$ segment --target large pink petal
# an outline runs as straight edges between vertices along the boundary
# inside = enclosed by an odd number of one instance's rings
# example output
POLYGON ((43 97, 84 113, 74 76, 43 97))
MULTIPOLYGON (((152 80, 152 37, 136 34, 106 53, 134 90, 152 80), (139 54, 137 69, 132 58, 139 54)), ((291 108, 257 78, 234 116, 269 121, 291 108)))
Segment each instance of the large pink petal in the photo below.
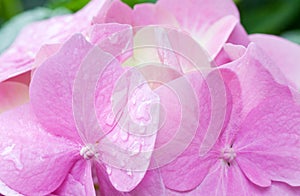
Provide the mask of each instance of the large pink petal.
POLYGON ((111 101, 115 85, 118 79, 124 71, 120 64, 113 56, 97 47, 94 47, 87 55, 84 59, 79 69, 74 83, 73 92, 73 106, 74 116, 79 133, 84 142, 93 144, 99 141, 102 137, 113 129, 114 122, 109 122, 114 120, 114 115, 112 109, 112 105, 111 101))
MULTIPOLYGON (((205 82, 201 81, 199 73, 195 73, 194 77, 190 77, 191 84, 193 85, 195 92, 198 97, 200 115, 198 116, 199 126, 196 134, 192 142, 186 150, 186 151, 179 156, 172 162, 162 169, 162 175, 166 186, 172 190, 183 191, 190 191, 199 185, 205 177, 211 165, 215 163, 219 156, 218 149, 213 148, 224 126, 228 120, 228 114, 226 109, 226 105, 223 100, 227 100, 225 89, 225 84, 219 79, 222 79, 221 73, 215 72, 206 78, 205 82)), ((191 133, 191 129, 185 129, 185 133, 187 130, 191 133)))
POLYGON ((266 192, 269 195, 280 195, 295 196, 300 195, 300 187, 296 187, 290 186, 284 183, 277 182, 273 182, 271 188, 270 186, 266 192))
POLYGON ((34 114, 28 106, 23 106, 23 107, 1 114, 0 119, 1 128, 0 129, 1 134, 0 141, 0 180, 12 189, 22 194, 29 195, 45 195, 50 193, 56 189, 64 180, 72 166, 79 157, 79 145, 71 142, 63 138, 56 137, 44 131, 38 122, 34 114))
POLYGON ((84 32, 88 28, 91 26, 91 22, 94 16, 99 12, 106 9, 104 5, 106 2, 106 0, 93 0, 84 8, 78 12, 72 15, 59 16, 46 20, 33 23, 25 27, 10 48, 4 53, 0 57, 0 81, 2 81, 25 72, 33 69, 35 65, 33 64, 35 56, 43 44, 55 44, 63 42, 70 38, 74 33, 84 32))
POLYGON ((132 10, 128 5, 123 2, 119 0, 115 0, 113 1, 106 1, 108 2, 106 4, 107 8, 105 11, 99 12, 97 16, 93 19, 93 23, 97 24, 102 23, 112 23, 127 24, 131 25, 132 24, 133 16, 132 10))
POLYGON ((292 186, 299 186, 300 184, 299 176, 300 172, 299 166, 300 162, 299 150, 300 146, 299 142, 300 134, 300 108, 293 101, 288 89, 283 89, 281 93, 274 97, 268 98, 251 111, 245 120, 235 138, 234 148, 238 152, 237 156, 237 160, 245 175, 254 183, 260 186, 270 186, 272 180, 277 181, 284 182, 292 186))
POLYGON ((92 46, 87 42, 83 36, 79 34, 75 35, 63 45, 60 51, 43 63, 36 71, 32 80, 30 91, 31 104, 37 116, 40 123, 44 126, 47 131, 56 135, 63 136, 70 139, 79 140, 79 138, 74 121, 72 106, 72 92, 75 78, 78 70, 83 59, 92 46))
POLYGON ((239 14, 237 9, 232 1, 225 0, 215 0, 211 1, 199 0, 193 0, 186 2, 184 6, 182 6, 182 2, 179 0, 161 0, 156 4, 170 11, 176 18, 179 24, 180 28, 188 32, 192 35, 194 39, 198 40, 209 52, 213 60, 218 53, 221 49, 224 43, 226 42, 237 23, 239 18, 239 14), (214 39, 217 35, 218 39, 214 39))
MULTIPOLYGON (((276 36, 268 35, 256 34, 250 36, 250 39, 260 47, 261 47, 263 51, 267 54, 276 66, 281 70, 285 77, 286 77, 287 81, 278 80, 279 82, 288 85, 299 94, 300 84, 300 80, 299 76, 300 68, 299 61, 300 63, 300 46, 298 45, 276 36)), ((270 70, 272 74, 276 75, 277 73, 270 70)))
POLYGON ((158 97, 152 91, 147 84, 144 83, 144 80, 140 73, 133 69, 123 75, 119 80, 115 88, 116 90, 112 96, 112 114, 108 113, 104 119, 100 119, 100 121, 105 121, 111 128, 108 130, 112 130, 104 138, 99 141, 99 151, 101 152, 102 156, 100 160, 103 161, 110 170, 109 175, 109 179, 117 190, 127 192, 135 188, 143 178, 150 164, 150 158, 154 147, 159 120, 159 108, 157 108, 158 97), (118 116, 114 117, 114 112, 118 116), (113 118, 109 121, 106 119, 113 118))
POLYGON ((148 3, 150 4, 139 4, 134 7, 133 14, 133 25, 136 26, 155 25, 164 25, 176 27, 180 27, 174 15, 169 12, 168 10, 161 6, 156 4, 152 4, 148 3))
MULTIPOLYGON (((172 161, 178 156, 183 153, 192 141, 196 133, 198 126, 198 122, 201 115, 198 107, 200 100, 198 100, 197 91, 195 90, 193 85, 197 87, 202 84, 201 75, 195 74, 189 74, 184 77, 180 77, 166 82, 161 86, 154 90, 160 97, 161 110, 160 113, 160 126, 158 130, 158 134, 153 158, 159 166, 163 166, 172 161)), ((160 80, 154 80, 159 82, 160 80)))
POLYGON ((163 183, 159 169, 155 169, 155 170, 148 170, 144 178, 138 186, 133 190, 127 194, 124 194, 130 196, 145 195, 152 196, 165 195, 165 187, 163 183))
POLYGON ((0 83, 0 113, 7 110, 23 104, 29 101, 29 89, 27 85, 21 83, 6 81, 8 82, 4 82, 0 83))
POLYGON ((196 35, 192 33, 192 36, 207 50, 211 57, 211 59, 214 59, 218 54, 221 50, 223 46, 226 42, 237 24, 238 24, 238 19, 235 17, 230 15, 222 18, 217 21, 209 26, 206 30, 199 35, 196 35))
MULTIPOLYGON (((281 85, 278 84, 269 71, 269 70, 273 70, 279 73, 280 71, 275 69, 274 65, 264 53, 264 52, 253 43, 248 46, 247 50, 243 56, 236 60, 232 62, 222 66, 229 69, 236 74, 237 78, 232 81, 232 83, 239 83, 241 91, 239 95, 237 92, 237 94, 243 107, 242 106, 243 110, 240 116, 243 118, 255 107, 268 97, 275 96, 281 93, 281 85)), ((230 91, 235 90, 232 87, 230 91)), ((235 51, 239 53, 239 50, 235 51)))
POLYGON ((17 76, 14 77, 7 80, 5 81, 9 81, 18 82, 26 85, 29 86, 31 79, 31 73, 32 75, 31 71, 27 71, 29 72, 26 72, 17 76))
POLYGON ((81 159, 83 160, 78 161, 73 167, 65 180, 62 184, 53 194, 62 195, 66 195, 81 196, 86 195, 91 196, 95 196, 95 192, 92 174, 91 166, 91 162, 85 161, 87 160, 81 159))
POLYGON ((227 172, 228 172, 228 168, 219 160, 219 162, 212 164, 211 163, 211 168, 210 168, 202 182, 197 188, 192 195, 210 195, 219 196, 226 195, 226 194, 228 190, 227 184, 229 180, 227 172))
POLYGON ((221 18, 228 15, 232 15, 239 18, 239 13, 235 5, 232 1, 228 0, 214 0, 210 1, 202 0, 192 0, 185 2, 184 6, 182 5, 182 1, 178 0, 159 0, 157 4, 163 7, 168 10, 175 15, 181 26, 186 29, 193 30, 198 30, 207 27, 221 18))

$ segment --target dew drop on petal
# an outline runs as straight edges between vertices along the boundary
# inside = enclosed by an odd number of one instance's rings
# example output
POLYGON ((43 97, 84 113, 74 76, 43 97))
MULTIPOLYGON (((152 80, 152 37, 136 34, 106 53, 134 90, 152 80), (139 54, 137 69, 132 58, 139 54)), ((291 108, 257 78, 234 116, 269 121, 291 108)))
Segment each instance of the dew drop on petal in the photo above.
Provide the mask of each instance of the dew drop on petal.
POLYGON ((129 137, 129 134, 125 131, 121 131, 120 134, 121 139, 124 141, 128 141, 129 137))
POLYGON ((128 151, 129 149, 130 156, 134 156, 140 153, 141 151, 142 146, 141 145, 139 142, 135 141, 129 148, 128 151))
POLYGON ((15 148, 15 144, 11 144, 13 145, 7 147, 1 152, 1 156, 2 156, 4 160, 12 161, 17 169, 22 170, 23 168, 23 164, 21 162, 20 156, 21 157, 20 151, 17 151, 13 148, 15 148))
POLYGON ((118 132, 116 133, 112 136, 112 142, 116 142, 118 138, 119 135, 118 132))
POLYGON ((111 175, 112 173, 112 168, 108 166, 106 166, 106 171, 108 175, 111 175))
POLYGON ((127 170, 126 173, 128 176, 132 177, 133 175, 132 171, 131 170, 127 170))
POLYGON ((113 125, 114 121, 114 117, 113 113, 111 113, 107 116, 106 120, 106 124, 110 126, 113 125))

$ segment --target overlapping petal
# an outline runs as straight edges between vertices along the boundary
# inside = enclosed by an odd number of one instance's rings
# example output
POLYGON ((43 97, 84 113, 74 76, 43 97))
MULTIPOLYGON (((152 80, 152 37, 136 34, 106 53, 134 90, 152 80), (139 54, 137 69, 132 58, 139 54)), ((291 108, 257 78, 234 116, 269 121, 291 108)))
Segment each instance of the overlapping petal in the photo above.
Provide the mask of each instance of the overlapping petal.
POLYGON ((94 184, 92 174, 91 166, 91 162, 88 162, 82 159, 81 160, 74 164, 73 168, 70 171, 68 175, 62 184, 53 194, 58 195, 70 195, 79 196, 86 195, 95 196, 94 184))
POLYGON ((85 39, 82 35, 77 34, 67 41, 58 53, 50 58, 35 72, 30 88, 30 96, 32 108, 37 115, 37 117, 46 130, 53 134, 80 141, 76 128, 73 115, 72 104, 72 94, 75 77, 80 65, 80 64, 87 53, 92 47, 85 39))
POLYGON ((21 83, 9 81, 4 82, 0 83, 0 113, 9 109, 11 109, 18 106, 23 104, 29 101, 29 89, 27 85, 21 83))
POLYGON ((45 44, 56 44, 64 42, 72 36, 72 34, 86 31, 91 25, 92 20, 95 15, 99 12, 101 12, 108 8, 106 4, 108 4, 106 0, 92 0, 87 6, 78 12, 72 15, 58 16, 44 21, 36 22, 25 27, 10 48, 3 53, 0 57, 0 81, 2 81, 20 74, 33 69, 35 65, 34 60, 35 56, 41 47, 45 44))
POLYGON ((79 146, 66 139, 56 137, 46 132, 38 122, 35 115, 27 104, 26 106, 1 114, 0 121, 1 140, 0 151, 0 166, 1 164, 0 178, 2 182, 12 189, 22 194, 29 195, 33 193, 44 195, 48 194, 55 190, 64 180, 72 166, 79 157, 77 153, 79 146))
POLYGON ((236 136, 236 148, 238 152, 237 161, 249 179, 260 186, 269 186, 272 180, 284 182, 292 186, 299 186, 300 182, 298 176, 300 171, 298 166, 300 162, 299 151, 299 139, 300 135, 299 131, 300 121, 300 108, 293 101, 288 89, 287 91, 277 95, 277 96, 264 101, 248 115, 241 127, 240 131, 236 136), (247 167, 251 165, 252 170, 247 167))

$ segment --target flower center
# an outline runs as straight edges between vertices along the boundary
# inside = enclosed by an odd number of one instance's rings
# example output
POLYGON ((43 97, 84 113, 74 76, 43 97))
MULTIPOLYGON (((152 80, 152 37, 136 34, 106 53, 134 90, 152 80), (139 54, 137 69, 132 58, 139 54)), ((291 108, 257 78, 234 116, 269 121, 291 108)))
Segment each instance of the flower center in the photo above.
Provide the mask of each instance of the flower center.
POLYGON ((83 147, 80 151, 80 154, 84 159, 89 160, 93 158, 98 156, 98 154, 96 150, 94 145, 92 144, 87 144, 87 145, 83 147))
POLYGON ((232 146, 228 147, 227 147, 223 150, 222 154, 222 158, 227 165, 230 166, 233 161, 234 160, 236 156, 236 152, 234 150, 232 146))

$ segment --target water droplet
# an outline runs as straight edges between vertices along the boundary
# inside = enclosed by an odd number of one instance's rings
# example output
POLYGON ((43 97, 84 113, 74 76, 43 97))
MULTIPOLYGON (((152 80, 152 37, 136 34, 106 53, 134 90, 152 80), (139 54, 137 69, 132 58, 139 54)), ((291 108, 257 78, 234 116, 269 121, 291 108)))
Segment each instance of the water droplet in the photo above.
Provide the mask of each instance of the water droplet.
POLYGON ((133 105, 136 105, 137 100, 135 99, 137 99, 136 96, 133 96, 131 99, 133 105))
POLYGON ((124 141, 128 141, 129 136, 128 132, 124 131, 121 131, 120 134, 121 139, 124 141))
POLYGON ((133 176, 133 174, 131 170, 127 170, 126 174, 131 177, 133 176))
POLYGON ((141 127, 140 128, 140 133, 142 134, 146 134, 147 128, 148 127, 143 126, 141 127))
POLYGON ((5 156, 10 154, 14 148, 15 146, 15 144, 12 144, 12 145, 5 148, 1 154, 1 156, 5 156))
POLYGON ((135 141, 130 147, 128 150, 129 150, 130 156, 133 156, 139 154, 141 151, 142 146, 141 145, 139 142, 135 141))
POLYGON ((118 36, 117 36, 113 35, 115 36, 109 36, 108 38, 111 43, 114 44, 118 42, 118 36))
POLYGON ((106 171, 108 175, 111 175, 112 173, 112 168, 108 166, 106 166, 106 171))
POLYGON ((7 147, 2 151, 1 156, 3 156, 4 161, 5 160, 12 161, 15 165, 16 168, 20 170, 24 169, 23 168, 23 164, 21 162, 20 155, 21 155, 19 150, 15 150, 12 154, 13 149, 14 151, 15 145, 16 144, 12 144, 12 145, 7 147))
POLYGON ((115 114, 111 113, 107 116, 106 120, 106 124, 110 126, 113 125, 115 118, 114 119, 114 115, 115 114))
POLYGON ((112 136, 112 142, 116 142, 118 138, 118 134, 119 136, 118 132, 116 133, 112 136))

